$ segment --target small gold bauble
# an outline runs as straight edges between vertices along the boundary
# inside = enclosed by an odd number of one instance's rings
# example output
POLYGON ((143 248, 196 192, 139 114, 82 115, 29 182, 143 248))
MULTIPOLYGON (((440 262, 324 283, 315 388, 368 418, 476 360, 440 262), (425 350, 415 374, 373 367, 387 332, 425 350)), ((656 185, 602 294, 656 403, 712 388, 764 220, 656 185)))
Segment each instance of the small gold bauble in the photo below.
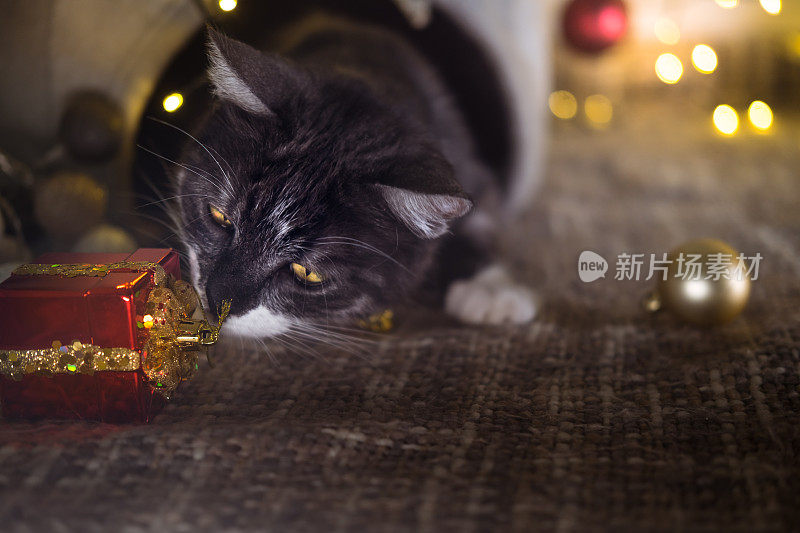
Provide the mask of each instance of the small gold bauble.
POLYGON ((28 259, 30 254, 28 250, 22 242, 18 239, 13 237, 0 235, 0 263, 5 263, 20 262, 28 259))
POLYGON ((732 320, 742 312, 748 300, 750 292, 750 280, 747 274, 747 265, 739 265, 738 252, 724 242, 714 239, 702 239, 685 243, 668 254, 669 265, 666 278, 660 280, 655 291, 645 302, 646 310, 655 311, 664 308, 680 319, 697 325, 710 326, 723 324, 732 320), (698 267, 688 269, 687 262, 688 258, 694 258, 698 267))
POLYGON ((136 250, 137 244, 127 231, 119 227, 107 224, 101 224, 91 229, 81 237, 73 247, 72 251, 79 253, 115 253, 132 252, 136 250))
POLYGON ((34 205, 36 219, 49 235, 59 241, 72 241, 100 222, 106 212, 107 198, 105 190, 93 179, 85 174, 68 172, 63 172, 55 175, 37 187, 34 205))

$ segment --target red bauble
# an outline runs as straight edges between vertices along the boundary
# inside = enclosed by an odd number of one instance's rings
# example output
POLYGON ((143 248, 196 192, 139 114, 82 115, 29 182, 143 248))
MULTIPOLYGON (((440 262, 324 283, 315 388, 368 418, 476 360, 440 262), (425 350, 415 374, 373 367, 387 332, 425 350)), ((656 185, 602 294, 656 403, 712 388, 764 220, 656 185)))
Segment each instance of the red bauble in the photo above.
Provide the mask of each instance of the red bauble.
POLYGON ((620 0, 571 0, 564 11, 563 22, 564 33, 567 40, 572 46, 585 53, 597 53, 615 44, 625 35, 628 25, 628 20, 624 2, 620 0))

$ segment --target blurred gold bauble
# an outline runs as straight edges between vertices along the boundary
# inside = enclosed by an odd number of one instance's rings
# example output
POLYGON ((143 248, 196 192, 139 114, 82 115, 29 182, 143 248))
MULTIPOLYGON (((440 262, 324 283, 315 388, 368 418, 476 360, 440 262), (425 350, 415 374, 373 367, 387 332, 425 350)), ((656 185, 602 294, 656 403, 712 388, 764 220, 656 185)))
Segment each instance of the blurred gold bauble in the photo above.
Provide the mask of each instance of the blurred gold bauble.
POLYGON ((73 247, 72 251, 80 253, 114 253, 131 252, 135 251, 137 247, 137 243, 129 233, 121 228, 107 224, 100 224, 83 235, 73 247))
POLYGON ((30 253, 26 246, 20 240, 3 234, 0 238, 0 263, 13 262, 17 261, 22 262, 30 259, 30 253))
POLYGON ((36 219, 49 235, 57 240, 72 241, 100 222, 106 211, 107 199, 105 190, 94 180, 88 176, 80 173, 63 172, 55 175, 37 187, 34 206, 36 219))
POLYGON ((724 242, 714 239, 701 239, 686 243, 669 253, 668 258, 670 262, 665 280, 660 280, 655 291, 645 302, 646 308, 651 311, 665 309, 684 321, 698 325, 707 326, 720 325, 731 321, 741 313, 747 303, 750 292, 750 280, 747 275, 747 265, 738 265, 738 252, 724 242), (699 255, 699 268, 690 275, 679 271, 681 253, 685 259, 693 255, 699 255), (708 264, 718 264, 717 271, 710 273, 708 264), (731 260, 720 263, 713 259, 720 257, 731 260))

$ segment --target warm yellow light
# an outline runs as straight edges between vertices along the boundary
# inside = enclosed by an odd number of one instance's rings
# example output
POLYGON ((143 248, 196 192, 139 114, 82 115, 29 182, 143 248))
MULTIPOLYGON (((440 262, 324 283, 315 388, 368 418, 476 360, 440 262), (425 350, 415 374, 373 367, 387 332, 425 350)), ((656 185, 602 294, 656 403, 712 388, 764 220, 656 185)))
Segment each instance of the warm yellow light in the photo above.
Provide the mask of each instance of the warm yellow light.
POLYGON ((657 59, 655 65, 655 71, 660 80, 668 84, 674 84, 679 81, 683 73, 683 67, 681 62, 678 57, 670 53, 663 53, 657 59))
POLYGON ((179 93, 176 92, 171 94, 164 98, 163 103, 163 108, 168 112, 173 112, 182 106, 183 102, 183 96, 179 93))
POLYGON ((669 45, 674 45, 678 43, 680 39, 680 31, 677 25, 673 20, 666 17, 661 17, 656 22, 654 28, 655 35, 660 42, 669 45))
POLYGON ((716 68, 718 62, 716 53, 709 45, 701 44, 694 47, 692 54, 692 62, 696 70, 702 73, 708 74, 713 72, 716 68))
POLYGON ((236 8, 237 4, 237 0, 219 0, 219 6, 222 11, 227 11, 225 12, 231 11, 236 8))
POLYGON ((611 121, 613 114, 613 106, 610 100, 606 96, 599 94, 586 97, 584 108, 587 117, 591 124, 597 127, 605 127, 611 121))
POLYGON ((735 8, 738 4, 738 0, 715 0, 717 4, 721 7, 728 9, 730 9, 735 8))
POLYGON ((786 42, 787 50, 789 53, 795 60, 800 59, 800 32, 795 32, 788 36, 786 42))
POLYGON ((781 0, 759 0, 762 7, 766 12, 772 15, 778 15, 781 11, 781 0))
POLYGON ((720 105, 715 110, 713 114, 713 121, 715 126, 720 133, 728 136, 732 135, 737 131, 739 123, 738 115, 732 107, 727 105, 720 105))
POLYGON ((748 114, 749 119, 752 125, 759 130, 764 131, 768 130, 772 125, 774 116, 770 107, 764 101, 753 101, 749 107, 748 114))
POLYGON ((576 115, 578 107, 576 98, 569 91, 560 90, 554 92, 550 95, 548 100, 549 108, 555 116, 561 119, 571 119, 576 115))

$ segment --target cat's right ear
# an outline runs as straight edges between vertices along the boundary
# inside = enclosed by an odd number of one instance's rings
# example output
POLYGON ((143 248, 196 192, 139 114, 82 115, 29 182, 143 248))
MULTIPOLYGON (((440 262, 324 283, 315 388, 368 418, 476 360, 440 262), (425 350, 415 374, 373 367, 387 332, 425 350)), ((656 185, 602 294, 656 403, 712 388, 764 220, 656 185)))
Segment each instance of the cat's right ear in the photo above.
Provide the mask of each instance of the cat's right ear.
POLYGON ((215 94, 220 98, 230 102, 250 113, 261 116, 266 116, 276 114, 284 102, 295 92, 301 74, 284 60, 275 55, 263 53, 246 44, 226 36, 208 25, 208 54, 210 63, 208 73, 215 94))
POLYGON ((455 178, 453 168, 437 150, 424 146, 420 152, 408 154, 404 157, 393 157, 388 169, 377 174, 374 184, 395 216, 407 226, 414 234, 423 239, 432 239, 444 235, 453 221, 465 215, 472 209, 473 203, 455 178))

